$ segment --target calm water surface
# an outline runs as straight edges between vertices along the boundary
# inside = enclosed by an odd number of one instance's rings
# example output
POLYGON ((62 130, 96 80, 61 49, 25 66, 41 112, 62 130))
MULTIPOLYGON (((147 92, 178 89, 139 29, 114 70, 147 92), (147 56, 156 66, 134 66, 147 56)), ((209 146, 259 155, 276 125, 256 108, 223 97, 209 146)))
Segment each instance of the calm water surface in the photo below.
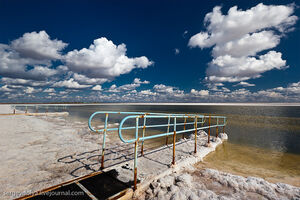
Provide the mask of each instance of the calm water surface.
MULTIPOLYGON (((283 182, 295 185, 300 186, 300 106, 249 106, 199 105, 86 105, 66 106, 68 107, 56 106, 39 106, 39 112, 49 109, 49 112, 66 110, 70 113, 69 120, 78 120, 87 122, 88 118, 93 112, 106 110, 113 111, 128 111, 151 112, 182 113, 192 113, 222 115, 227 116, 227 121, 226 132, 229 136, 229 140, 219 147, 216 152, 212 153, 206 157, 205 162, 197 165, 199 168, 204 167, 209 167, 245 176, 259 176, 273 182, 283 182)), ((159 145, 163 144, 162 140, 158 139, 150 144, 147 140, 148 146, 155 144, 159 145)), ((117 123, 120 118, 111 116, 109 119, 117 123)), ((35 110, 35 107, 27 107, 31 110, 35 110)))

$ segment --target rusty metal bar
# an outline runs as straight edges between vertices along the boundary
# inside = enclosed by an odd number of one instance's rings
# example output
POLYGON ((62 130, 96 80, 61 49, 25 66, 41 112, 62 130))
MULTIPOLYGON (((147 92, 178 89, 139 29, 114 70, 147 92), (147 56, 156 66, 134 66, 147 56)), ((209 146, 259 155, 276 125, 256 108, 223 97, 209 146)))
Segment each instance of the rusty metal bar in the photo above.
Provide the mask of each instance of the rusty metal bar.
POLYGON ((138 134, 138 123, 139 119, 140 118, 136 117, 136 134, 135 132, 136 138, 138 138, 135 142, 134 160, 134 190, 138 189, 137 188, 137 160, 138 156, 137 158, 138 150, 138 143, 139 139, 138 134))
MULTIPOLYGON (((218 138, 218 125, 216 128, 216 138, 218 138)), ((217 117, 217 126, 219 123, 218 124, 219 120, 217 117)))
POLYGON ((223 129, 223 133, 225 133, 225 130, 226 118, 223 118, 223 125, 224 123, 223 129))
POLYGON ((90 174, 67 181, 54 186, 49 187, 42 190, 40 190, 36 192, 26 195, 22 197, 17 198, 14 200, 23 200, 31 198, 36 196, 39 195, 43 194, 47 192, 52 191, 63 186, 64 186, 80 181, 97 175, 103 173, 100 171, 96 172, 93 172, 90 174))
POLYGON ((195 125, 194 123, 195 131, 195 144, 194 153, 197 153, 197 117, 195 117, 195 125))
POLYGON ((134 169, 134 190, 138 189, 137 188, 137 165, 136 167, 137 152, 138 143, 139 142, 135 141, 135 149, 134 154, 135 158, 134 169))
POLYGON ((105 122, 103 136, 102 151, 101 161, 101 165, 100 169, 104 169, 104 161, 105 149, 105 145, 107 130, 108 114, 107 112, 105 115, 105 122))

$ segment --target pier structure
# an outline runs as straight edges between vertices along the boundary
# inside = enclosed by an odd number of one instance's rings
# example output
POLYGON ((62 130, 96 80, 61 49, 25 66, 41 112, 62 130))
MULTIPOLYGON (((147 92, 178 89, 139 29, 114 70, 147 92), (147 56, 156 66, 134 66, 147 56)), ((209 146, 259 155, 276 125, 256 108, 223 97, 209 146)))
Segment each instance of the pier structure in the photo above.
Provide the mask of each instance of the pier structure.
MULTIPOLYGON (((102 140, 100 156, 100 170, 90 174, 43 190, 33 194, 25 196, 19 199, 44 199, 47 194, 61 194, 67 191, 83 192, 79 199, 129 199, 134 195, 146 189, 152 181, 164 176, 178 171, 187 164, 194 164, 200 161, 209 153, 215 150, 218 145, 222 143, 222 138, 227 136, 224 132, 226 124, 226 116, 220 116, 204 115, 187 113, 185 114, 133 112, 99 111, 92 114, 88 121, 88 125, 91 131, 102 135, 102 140), (115 149, 107 149, 107 134, 117 134, 121 142, 115 149), (145 149, 145 143, 147 140, 150 144, 152 140, 163 140, 164 146, 153 149, 145 149), (122 149, 126 149, 120 157, 111 154, 122 149), (111 164, 112 160, 121 160, 118 164, 111 164), (131 178, 128 172, 132 172, 133 178, 131 178), (211 135, 213 128, 215 133, 214 136, 211 135), (157 129, 157 131, 147 131, 151 129, 157 129), (178 137, 181 133, 184 137, 178 137), (123 160, 124 156, 128 159, 123 160), (138 160, 140 164, 138 168, 138 160), (218 132, 223 129, 223 132, 218 132), (93 125, 98 124, 98 126, 93 125)), ((51 198, 47 195, 47 199, 55 199, 51 198)))

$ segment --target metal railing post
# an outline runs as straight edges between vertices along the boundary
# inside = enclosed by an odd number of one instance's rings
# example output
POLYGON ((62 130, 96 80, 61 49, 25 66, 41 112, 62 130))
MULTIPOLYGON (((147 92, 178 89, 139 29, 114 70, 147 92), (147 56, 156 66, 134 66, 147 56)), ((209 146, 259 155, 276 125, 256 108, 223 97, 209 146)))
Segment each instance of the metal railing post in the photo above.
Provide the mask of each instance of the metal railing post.
MULTIPOLYGON (((184 130, 186 130, 186 124, 187 118, 184 118, 184 130)), ((182 139, 184 139, 184 132, 182 135, 182 139)))
POLYGON ((218 126, 219 122, 218 124, 219 118, 217 118, 217 122, 216 133, 216 138, 218 138, 218 126))
POLYGON ((100 169, 104 169, 104 163, 105 147, 106 135, 107 131, 108 115, 108 113, 106 113, 105 116, 105 122, 103 136, 102 150, 101 165, 100 169))
POLYGON ((138 144, 138 139, 139 141, 138 132, 138 122, 139 118, 137 116, 136 119, 136 137, 135 144, 134 159, 134 190, 138 189, 137 188, 137 160, 138 144))
POLYGON ((210 126, 211 120, 211 116, 209 116, 208 126, 209 124, 208 133, 208 145, 210 142, 210 126))
MULTIPOLYGON (((142 136, 144 139, 145 134, 146 124, 146 115, 144 115, 144 119, 143 128, 142 136)), ((141 155, 144 156, 144 140, 142 140, 141 149, 141 155)))
MULTIPOLYGON (((210 134, 211 128, 217 127, 217 136, 219 133, 219 127, 223 126, 223 132, 225 127, 226 117, 220 116, 207 116, 195 114, 191 115, 183 114, 168 114, 152 113, 130 112, 103 111, 99 111, 92 114, 89 119, 88 124, 91 131, 99 133, 103 132, 102 157, 101 164, 101 168, 104 168, 105 142, 107 132, 112 131, 118 131, 118 134, 121 141, 125 143, 135 143, 134 156, 134 189, 138 188, 137 187, 137 170, 138 148, 138 144, 140 139, 144 143, 145 140, 153 139, 162 137, 166 137, 166 144, 168 144, 168 136, 171 136, 170 128, 173 124, 173 146, 172 165, 175 165, 176 145, 176 138, 177 134, 181 134, 194 131, 195 137, 194 146, 195 144, 194 153, 197 153, 197 141, 198 129, 202 130, 203 129, 208 129, 208 145, 210 142, 210 134), (120 123, 118 128, 109 128, 108 121, 108 114, 119 114, 130 115, 123 118, 120 123), (96 114, 105 114, 105 121, 104 128, 95 130, 90 123, 96 114), (167 132, 154 135, 145 136, 145 132, 146 128, 161 127, 167 127, 167 132), (131 130, 136 128, 135 134, 136 134, 134 139, 125 139, 122 135, 122 130, 131 130), (160 124, 154 124, 146 125, 146 118, 160 119, 164 119, 168 118, 168 124, 160 122, 160 124), (123 126, 126 120, 136 118, 136 126, 123 126), (211 125, 212 118, 217 118, 216 125, 211 125), (177 125, 177 118, 184 118, 184 123, 180 122, 177 125), (139 125, 139 118, 144 118, 144 122, 143 125, 139 125), (184 128, 177 131, 176 126, 181 126, 183 124, 184 128), (219 124, 219 118, 223 118, 224 124, 219 124), (208 127, 203 125, 208 117, 208 127), (187 118, 194 118, 194 122, 189 122, 187 118), (140 137, 139 129, 144 129, 140 137), (201 123, 201 127, 198 128, 198 123, 201 123), (186 125, 193 125, 194 123, 194 128, 186 125), (173 123, 171 123, 171 118, 174 118, 173 123), (201 118, 202 120, 198 122, 198 118, 201 118)), ((144 148, 142 144, 141 149, 142 156, 143 154, 144 148)))
POLYGON ((225 124, 226 120, 227 119, 223 118, 224 120, 223 133, 225 133, 225 124))
POLYGON ((173 155, 172 164, 175 165, 175 151, 176 137, 176 117, 174 117, 174 126, 173 141, 173 155))
MULTIPOLYGON (((168 124, 167 129, 167 133, 169 133, 170 123, 170 114, 168 117, 168 124)), ((166 137, 166 145, 168 145, 168 134, 166 137)))
POLYGON ((195 144, 194 153, 197 153, 197 117, 195 117, 195 126, 194 124, 195 128, 195 144))

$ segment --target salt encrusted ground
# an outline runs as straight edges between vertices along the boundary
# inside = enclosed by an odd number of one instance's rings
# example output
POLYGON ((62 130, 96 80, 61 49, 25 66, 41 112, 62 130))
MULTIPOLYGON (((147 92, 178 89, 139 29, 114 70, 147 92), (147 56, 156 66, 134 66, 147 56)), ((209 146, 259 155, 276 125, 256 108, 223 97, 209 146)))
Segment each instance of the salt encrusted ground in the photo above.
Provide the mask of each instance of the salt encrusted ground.
MULTIPOLYGON (((71 163, 67 165, 59 160, 67 155, 79 155, 86 152, 98 149, 100 141, 98 135, 91 134, 86 128, 86 125, 79 122, 70 123, 63 117, 42 117, 18 115, 0 116, 0 157, 1 161, 0 170, 0 199, 10 199, 51 186, 75 177, 71 175, 71 171, 77 170, 73 173, 80 175, 90 173, 89 170, 76 169, 82 166, 80 163, 71 163)), ((0 113, 13 113, 9 105, 0 105, 0 113)))
POLYGON ((172 174, 159 179, 151 183, 150 186, 143 195, 140 196, 136 199, 151 199, 164 200, 187 199, 191 200, 202 199, 219 199, 228 200, 245 199, 249 200, 264 199, 281 200, 296 199, 300 199, 300 188, 295 187, 287 184, 279 183, 275 184, 267 182, 263 179, 255 177, 244 177, 230 174, 211 169, 205 169, 201 170, 191 167, 178 173, 172 174))
MULTIPOLYGON (((33 116, 13 115, 11 116, 0 116, 0 150, 1 154, 0 177, 0 191, 1 199, 9 199, 45 188, 99 170, 100 166, 99 160, 101 153, 102 136, 98 134, 92 134, 88 129, 86 123, 78 122, 70 122, 63 117, 45 116, 33 116)), ((173 172, 171 171, 177 169, 186 162, 194 163, 202 159, 208 152, 213 151, 217 144, 220 144, 221 140, 212 143, 212 148, 205 148, 206 140, 206 136, 203 135, 198 137, 198 155, 196 158, 193 153, 194 147, 194 140, 181 140, 176 146, 176 160, 185 159, 185 162, 178 162, 175 168, 170 166, 172 159, 172 145, 163 147, 153 151, 145 151, 145 156, 138 159, 138 177, 140 181, 147 180, 142 183, 147 183, 157 176, 173 172)), ((126 182, 132 182, 133 178, 133 144, 127 144, 112 142, 107 141, 107 149, 105 155, 105 170, 115 169, 120 180, 126 182)), ((0 113, 13 113, 9 105, 0 105, 0 113)))
MULTIPOLYGON (((71 122, 62 117, 45 116, 41 117, 16 115, 18 116, 0 116, 0 151, 1 155, 0 176, 0 199, 10 199, 51 186, 93 172, 98 171, 100 167, 99 160, 101 153, 102 136, 89 132, 86 123, 78 122, 71 122)), ((238 191, 236 195, 249 194, 249 198, 268 197, 264 194, 269 191, 272 198, 274 189, 284 197, 294 196, 296 200, 299 197, 299 189, 285 184, 280 184, 275 188, 271 186, 262 194, 253 192, 255 188, 248 191, 245 185, 245 177, 231 178, 236 176, 216 171, 202 171, 190 169, 191 165, 202 160, 204 156, 215 149, 217 145, 221 144, 222 140, 212 137, 211 147, 205 147, 207 138, 204 132, 200 131, 198 137, 198 154, 193 154, 194 144, 193 136, 189 139, 179 141, 176 147, 176 165, 171 167, 172 155, 172 145, 162 147, 153 151, 145 151, 145 157, 138 157, 138 178, 142 182, 134 197, 159 199, 163 193, 166 199, 182 199, 181 197, 191 198, 200 196, 218 198, 231 197, 224 193, 212 190, 205 184, 206 189, 195 182, 210 180, 211 184, 227 191, 238 191), (174 177, 172 190, 167 186, 162 188, 161 184, 155 185, 155 180, 159 180, 163 183, 165 179, 173 179, 167 177, 174 177), (187 181, 187 185, 191 182, 193 186, 186 187, 186 183, 180 183, 180 174, 187 174, 183 177, 194 177, 187 181), (232 177, 225 183, 219 181, 225 177, 232 177), (186 192, 183 197, 182 191, 192 190, 195 194, 186 192), (140 196, 146 189, 148 195, 140 196), (150 183, 152 183, 151 189, 147 189, 150 183), (217 178, 213 175, 218 173, 217 178)), ((133 178, 133 144, 124 144, 108 138, 105 159, 105 170, 115 169, 117 178, 125 182, 131 182, 133 178)), ((0 105, 0 113, 9 113, 13 111, 9 105, 0 105)), ((265 182, 261 185, 262 180, 250 179, 250 183, 254 183, 263 187, 271 183, 265 182)), ((234 198, 239 196, 231 196, 234 198)))

